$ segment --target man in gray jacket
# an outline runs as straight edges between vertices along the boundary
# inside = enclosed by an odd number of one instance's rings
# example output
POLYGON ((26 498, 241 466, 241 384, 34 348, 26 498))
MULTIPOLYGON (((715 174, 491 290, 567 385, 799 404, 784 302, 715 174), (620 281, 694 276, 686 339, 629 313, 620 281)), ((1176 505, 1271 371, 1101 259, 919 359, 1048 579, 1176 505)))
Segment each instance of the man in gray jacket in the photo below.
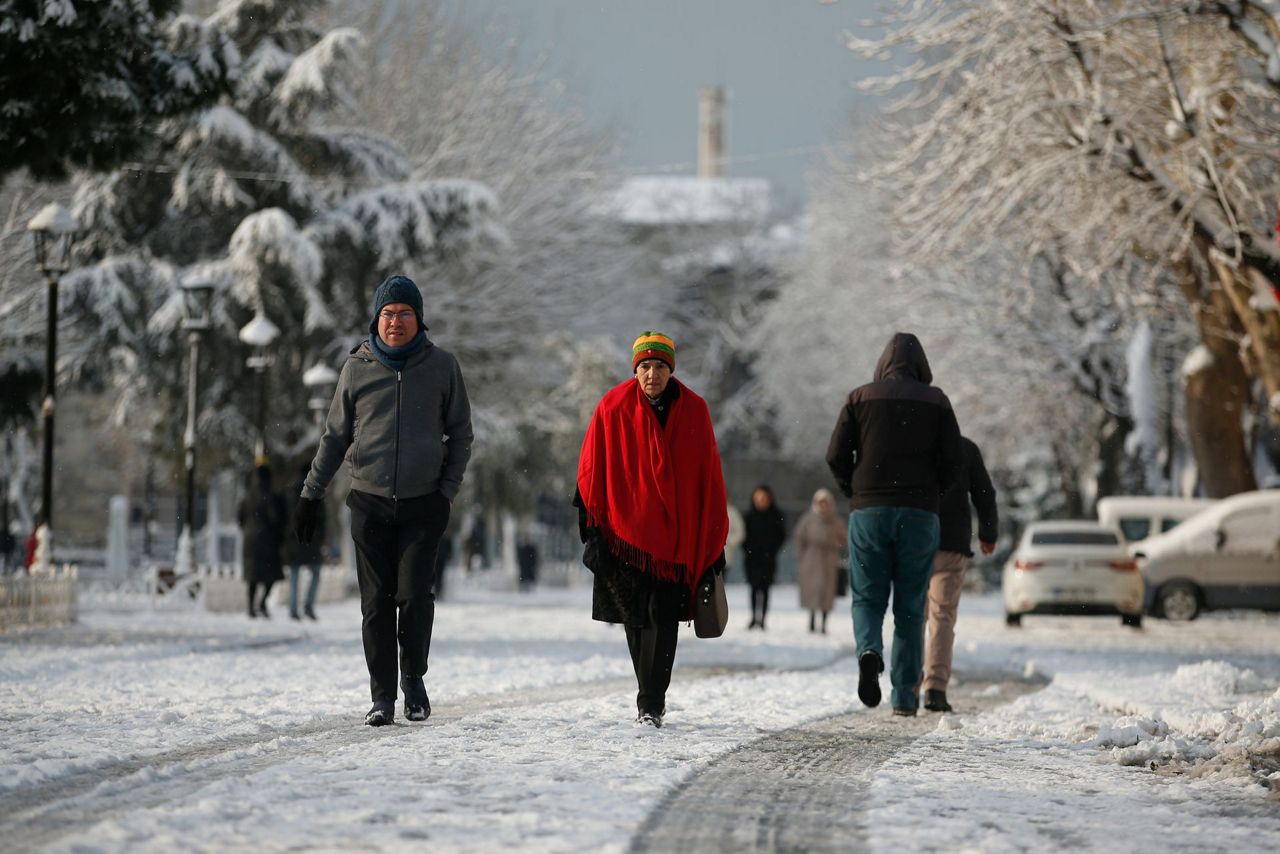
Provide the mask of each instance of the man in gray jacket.
POLYGON ((388 277, 375 292, 369 338, 354 348, 344 364, 319 446, 303 486, 293 521, 296 535, 304 544, 313 537, 325 489, 345 458, 351 462, 352 486, 348 499, 361 598, 363 647, 370 677, 373 706, 364 720, 377 727, 392 722, 397 694, 397 658, 406 719, 420 722, 431 714, 423 677, 426 673, 434 614, 434 583, 437 549, 470 456, 473 433, 468 398, 457 359, 426 338, 421 294, 413 280, 400 275, 388 277))

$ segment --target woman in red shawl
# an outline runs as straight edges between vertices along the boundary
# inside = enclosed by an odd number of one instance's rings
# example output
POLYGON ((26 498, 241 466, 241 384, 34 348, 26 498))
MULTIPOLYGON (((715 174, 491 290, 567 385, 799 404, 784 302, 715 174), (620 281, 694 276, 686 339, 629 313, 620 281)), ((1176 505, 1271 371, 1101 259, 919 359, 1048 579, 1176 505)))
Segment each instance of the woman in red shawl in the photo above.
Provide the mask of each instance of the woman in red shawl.
POLYGON ((583 563, 594 572, 593 619, 624 625, 638 685, 637 721, 660 728, 665 712, 665 695, 670 682, 680 621, 692 619, 694 593, 706 572, 722 572, 728 524, 722 469, 706 401, 671 376, 675 366, 675 344, 667 335, 646 331, 635 340, 632 359, 634 376, 607 392, 596 408, 585 437, 579 463, 575 503, 579 508, 580 532, 585 546, 583 563))

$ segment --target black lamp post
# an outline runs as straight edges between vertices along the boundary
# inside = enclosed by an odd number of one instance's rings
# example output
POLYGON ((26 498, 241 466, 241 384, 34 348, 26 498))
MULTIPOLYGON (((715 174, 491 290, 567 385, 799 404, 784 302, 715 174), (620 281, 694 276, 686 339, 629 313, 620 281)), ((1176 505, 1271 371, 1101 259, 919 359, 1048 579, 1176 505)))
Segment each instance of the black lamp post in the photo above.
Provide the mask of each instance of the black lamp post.
POLYGON ((44 389, 41 411, 43 422, 42 499, 41 510, 46 533, 42 570, 47 571, 51 562, 53 521, 53 472, 56 375, 56 342, 58 307, 58 279, 70 268, 72 246, 79 228, 78 220, 64 207, 57 204, 49 204, 27 223, 34 242, 36 266, 45 277, 47 289, 46 350, 44 389))
POLYGON ((271 361, 267 349, 279 335, 279 329, 267 319, 260 308, 252 320, 239 331, 239 339, 244 343, 254 348, 254 353, 246 359, 246 365, 256 372, 257 378, 257 406, 256 419, 257 439, 255 449, 255 461, 264 458, 266 453, 265 434, 266 408, 266 393, 265 372, 271 361))
POLYGON ((184 435, 185 467, 185 499, 182 530, 180 535, 176 569, 180 573, 192 572, 196 567, 194 535, 195 501, 195 468, 196 464, 199 348, 202 334, 211 327, 211 305, 214 285, 201 277, 182 282, 184 318, 182 327, 187 331, 189 348, 189 374, 187 396, 187 417, 184 435))

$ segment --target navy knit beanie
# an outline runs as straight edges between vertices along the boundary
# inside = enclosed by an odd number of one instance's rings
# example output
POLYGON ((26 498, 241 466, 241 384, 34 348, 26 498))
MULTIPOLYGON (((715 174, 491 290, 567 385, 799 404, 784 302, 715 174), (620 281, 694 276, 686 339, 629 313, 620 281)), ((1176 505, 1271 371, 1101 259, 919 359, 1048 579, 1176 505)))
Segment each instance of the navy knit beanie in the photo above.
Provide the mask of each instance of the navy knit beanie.
POLYGON ((420 291, 413 280, 404 275, 392 275, 385 279, 376 289, 373 299, 370 333, 377 334, 379 312, 388 304, 402 303, 409 305, 414 311, 419 327, 425 331, 427 327, 423 320, 423 301, 420 291))

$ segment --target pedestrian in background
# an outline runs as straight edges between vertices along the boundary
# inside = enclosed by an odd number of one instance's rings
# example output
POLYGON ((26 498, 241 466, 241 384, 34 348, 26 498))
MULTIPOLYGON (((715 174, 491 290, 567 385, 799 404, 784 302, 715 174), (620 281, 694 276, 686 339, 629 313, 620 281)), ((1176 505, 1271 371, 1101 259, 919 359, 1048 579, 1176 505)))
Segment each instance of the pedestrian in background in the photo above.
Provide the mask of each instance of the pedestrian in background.
POLYGON ((282 543, 287 518, 284 500, 272 487, 271 471, 265 458, 259 457, 249 478, 248 488, 238 507, 237 518, 242 531, 242 554, 244 579, 246 583, 248 612, 250 618, 258 617, 269 618, 267 600, 274 584, 283 578, 282 543))
POLYGON ((529 536, 525 534, 520 537, 516 550, 516 554, 519 576, 519 588, 521 592, 532 592, 536 584, 539 561, 538 549, 529 536))
POLYGON ((421 291, 410 278, 396 274, 383 281, 374 292, 368 338, 353 349, 344 363, 318 448, 299 499, 293 525, 299 541, 308 543, 315 536, 325 490, 343 461, 350 460, 352 484, 348 497, 361 600, 363 644, 373 704, 364 723, 379 727, 393 722, 398 676, 407 720, 425 721, 432 711, 423 678, 427 671, 435 606, 434 591, 439 541, 444 532, 471 453, 473 434, 469 401, 458 360, 426 338, 421 291))
POLYGON ((676 351, 674 341, 659 332, 643 332, 632 347, 632 377, 607 392, 596 407, 585 436, 579 461, 575 499, 584 549, 583 563, 594 572, 592 619, 623 624, 637 682, 637 722, 658 727, 663 723, 678 637, 678 622, 693 619, 695 597, 708 573, 722 572, 728 523, 722 469, 708 408, 702 398, 673 377, 676 351))
POLYGON ((993 554, 998 536, 998 515, 995 491, 977 445, 966 437, 961 436, 961 472, 952 486, 942 495, 940 505, 940 544, 934 560, 927 596, 927 638, 924 669, 924 707, 930 711, 949 712, 953 710, 946 697, 946 690, 951 674, 956 617, 965 571, 971 559, 972 521, 971 504, 977 510, 979 547, 984 555, 993 554))
POLYGON ((750 508, 743 514, 745 533, 743 542, 744 570, 750 589, 752 617, 747 629, 758 628, 764 631, 769 599, 770 589, 775 579, 777 567, 777 556, 786 540, 785 517, 777 507, 771 488, 763 483, 752 490, 750 508))
POLYGON ((816 616, 821 615, 820 632, 826 635, 828 615, 834 604, 842 558, 847 550, 848 532, 846 519, 837 513, 833 494, 825 488, 815 492, 809 509, 798 522, 793 534, 800 602, 800 607, 809 611, 809 632, 818 631, 816 616))
MULTIPOLYGON (((311 620, 317 620, 314 608, 318 591, 323 560, 323 548, 326 541, 326 515, 322 509, 318 515, 314 536, 310 542, 302 543, 295 537, 284 537, 284 559, 289 572, 290 615, 292 620, 300 620, 304 615, 311 620), (299 588, 300 576, 304 568, 309 571, 309 578, 301 610, 299 608, 299 588)), ((304 463, 289 493, 294 506, 299 501, 310 467, 310 463, 304 463)), ((290 508, 290 516, 296 511, 296 506, 290 508)))
POLYGON ((725 566, 723 578, 727 582, 729 577, 729 573, 737 557, 737 552, 745 537, 745 524, 741 512, 731 503, 726 503, 728 519, 728 531, 725 549, 725 566))
POLYGON ((932 374, 923 348, 914 334, 897 333, 889 341, 875 368, 873 381, 853 390, 841 410, 828 447, 827 462, 842 493, 852 498, 849 528, 853 625, 859 669, 858 698, 869 707, 877 706, 882 698, 878 675, 883 671, 883 621, 892 593, 894 622, 891 674, 893 714, 914 717, 918 708, 917 690, 922 680, 925 599, 939 536, 939 497, 957 478, 961 463, 960 434, 950 401, 941 390, 931 385, 932 374))

